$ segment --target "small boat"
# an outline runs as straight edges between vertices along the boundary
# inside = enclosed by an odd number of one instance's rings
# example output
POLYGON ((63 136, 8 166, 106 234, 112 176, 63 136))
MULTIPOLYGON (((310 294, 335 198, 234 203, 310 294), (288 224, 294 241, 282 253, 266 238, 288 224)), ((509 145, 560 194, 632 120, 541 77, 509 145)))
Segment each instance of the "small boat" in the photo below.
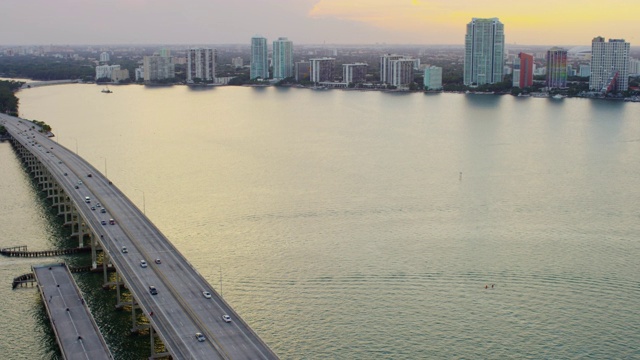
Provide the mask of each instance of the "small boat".
POLYGON ((106 88, 101 90, 102 93, 112 93, 112 92, 107 86, 106 88))
POLYGON ((552 98, 557 100, 565 98, 566 96, 559 94, 554 94, 556 95, 552 96, 552 98))

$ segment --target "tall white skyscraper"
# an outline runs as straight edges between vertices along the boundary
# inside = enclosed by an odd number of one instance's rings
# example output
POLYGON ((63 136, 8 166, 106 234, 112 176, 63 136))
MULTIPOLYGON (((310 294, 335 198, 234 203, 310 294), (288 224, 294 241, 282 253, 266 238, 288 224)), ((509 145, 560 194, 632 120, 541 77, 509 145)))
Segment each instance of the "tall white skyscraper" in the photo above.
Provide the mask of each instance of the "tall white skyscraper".
POLYGON ((196 48, 188 50, 187 54, 187 83, 193 83, 195 78, 205 82, 211 82, 215 81, 216 71, 215 72, 216 64, 216 50, 209 48, 196 48))
POLYGON ((273 43, 273 79, 282 79, 294 76, 293 55, 293 43, 285 37, 281 37, 273 43))
POLYGON ((590 90, 603 92, 616 91, 624 91, 628 90, 629 69, 629 58, 630 44, 623 39, 610 39, 606 43, 603 37, 595 37, 592 41, 591 73, 589 83, 590 90))
POLYGON ((499 83, 503 80, 505 47, 504 26, 497 18, 483 19, 473 18, 471 22, 467 24, 467 31, 465 37, 465 46, 464 75, 463 80, 465 85, 478 85, 499 83))
POLYGON ((267 79, 269 75, 268 57, 267 56, 268 52, 267 45, 267 39, 263 37, 259 36, 254 36, 251 40, 251 54, 250 75, 250 79, 254 79, 258 78, 267 79))

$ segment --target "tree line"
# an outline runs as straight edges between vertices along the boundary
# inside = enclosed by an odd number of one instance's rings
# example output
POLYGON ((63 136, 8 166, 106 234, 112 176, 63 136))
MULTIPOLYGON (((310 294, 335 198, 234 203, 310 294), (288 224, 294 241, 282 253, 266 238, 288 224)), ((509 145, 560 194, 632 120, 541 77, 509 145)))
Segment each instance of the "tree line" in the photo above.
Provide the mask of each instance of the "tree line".
POLYGON ((18 116, 18 111, 19 99, 15 96, 15 92, 24 84, 23 82, 11 81, 0 81, 0 112, 13 116, 18 116))

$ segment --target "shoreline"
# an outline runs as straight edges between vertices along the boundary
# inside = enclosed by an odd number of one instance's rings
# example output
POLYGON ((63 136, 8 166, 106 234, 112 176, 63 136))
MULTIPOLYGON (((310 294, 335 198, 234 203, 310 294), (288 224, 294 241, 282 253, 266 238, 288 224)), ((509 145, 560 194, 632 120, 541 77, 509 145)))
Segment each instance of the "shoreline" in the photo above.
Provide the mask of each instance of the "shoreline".
MULTIPOLYGON (((544 98, 561 101, 566 98, 591 99, 609 101, 632 102, 640 102, 640 96, 636 96, 625 98, 619 97, 615 98, 611 97, 591 96, 574 96, 566 95, 556 98, 552 95, 546 95, 530 93, 526 95, 506 93, 462 91, 430 90, 411 90, 391 89, 369 88, 328 87, 326 86, 318 87, 306 86, 298 84, 284 85, 279 86, 272 84, 247 84, 239 85, 217 84, 212 84, 204 86, 198 86, 204 88, 211 88, 225 86, 256 87, 256 88, 275 87, 304 89, 325 91, 330 90, 353 91, 375 91, 389 93, 414 93, 433 94, 446 93, 468 95, 489 95, 500 96, 509 95, 520 98, 544 98)), ((20 90, 33 88, 36 87, 62 85, 78 83, 79 84, 94 84, 100 86, 106 85, 121 86, 132 85, 155 86, 185 86, 192 87, 192 84, 177 83, 171 84, 152 84, 130 83, 126 84, 110 83, 82 82, 79 80, 67 80, 35 81, 28 79, 34 82, 28 82, 23 85, 20 90)), ((23 81, 26 79, 21 79, 1 78, 10 81, 23 81)))

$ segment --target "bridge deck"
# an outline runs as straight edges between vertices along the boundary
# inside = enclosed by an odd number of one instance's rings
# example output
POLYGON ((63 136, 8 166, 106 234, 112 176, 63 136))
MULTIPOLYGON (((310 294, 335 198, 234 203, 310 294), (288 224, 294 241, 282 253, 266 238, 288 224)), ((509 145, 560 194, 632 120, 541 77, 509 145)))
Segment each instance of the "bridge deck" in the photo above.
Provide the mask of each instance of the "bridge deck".
POLYGON ((71 151, 38 132, 25 120, 0 114, 0 122, 12 136, 14 145, 22 152, 29 152, 39 164, 33 165, 39 172, 44 166, 48 173, 40 176, 55 183, 78 212, 109 258, 143 312, 171 355, 175 359, 261 359, 268 360, 279 358, 161 232, 117 187, 94 167, 71 151), (87 200, 101 203, 105 213, 92 210, 87 200), (196 333, 204 334, 204 341, 196 340, 196 333), (155 287, 156 292, 152 293, 149 287, 155 287), (223 314, 232 318, 230 323, 223 314), (122 251, 125 246, 129 251, 122 251))
POLYGON ((58 264, 34 266, 33 269, 43 301, 49 315, 52 326, 63 355, 65 359, 89 359, 96 360, 113 358, 90 312, 82 298, 81 294, 66 265, 58 263, 58 264))

